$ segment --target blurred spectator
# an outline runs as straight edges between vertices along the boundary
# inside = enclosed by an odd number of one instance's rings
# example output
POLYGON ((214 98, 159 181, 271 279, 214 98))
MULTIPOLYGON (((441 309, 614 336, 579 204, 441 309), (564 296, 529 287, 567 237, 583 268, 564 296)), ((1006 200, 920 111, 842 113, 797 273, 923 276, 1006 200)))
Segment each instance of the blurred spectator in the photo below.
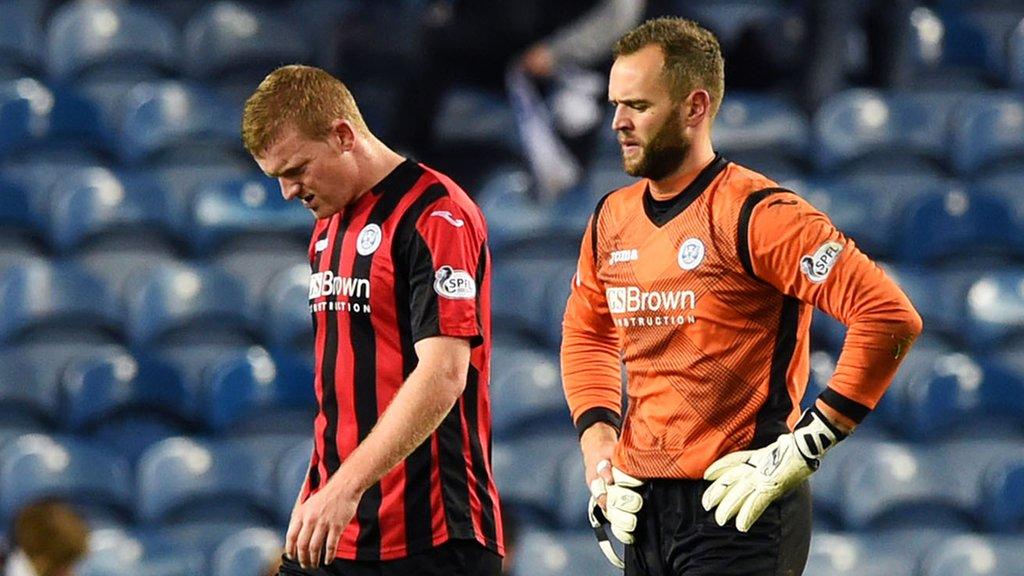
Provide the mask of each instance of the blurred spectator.
POLYGON ((6 561, 3 572, 7 576, 73 576, 76 563, 86 554, 88 545, 88 529, 83 519, 66 504, 55 501, 40 501, 26 507, 19 512, 14 523, 14 548, 6 561))
POLYGON ((395 138, 402 148, 424 156, 430 152, 433 123, 441 99, 449 88, 458 82, 495 90, 503 90, 505 72, 510 64, 517 63, 535 78, 551 79, 560 69, 597 66, 609 60, 611 43, 623 32, 638 22, 644 11, 645 0, 567 0, 555 3, 538 0, 483 2, 455 0, 451 2, 436 2, 428 9, 418 65, 412 68, 400 98, 395 138))

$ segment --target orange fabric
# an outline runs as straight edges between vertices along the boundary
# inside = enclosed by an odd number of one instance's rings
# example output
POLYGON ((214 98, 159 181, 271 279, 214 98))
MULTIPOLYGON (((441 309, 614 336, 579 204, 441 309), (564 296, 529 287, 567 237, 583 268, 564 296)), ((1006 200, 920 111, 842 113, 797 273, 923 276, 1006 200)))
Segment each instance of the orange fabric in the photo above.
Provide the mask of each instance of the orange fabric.
POLYGON ((920 319, 901 290, 823 215, 798 196, 783 191, 767 195, 744 214, 743 205, 754 192, 777 186, 770 179, 735 164, 728 164, 682 212, 658 227, 644 210, 645 180, 618 190, 608 196, 597 216, 597 258, 593 253, 590 226, 583 239, 577 271, 563 322, 562 366, 565 392, 574 421, 592 407, 620 411, 620 355, 626 366, 629 405, 613 464, 638 477, 700 478, 709 464, 725 453, 766 444, 795 424, 808 377, 811 305, 822 308, 851 327, 831 389, 867 407, 875 407, 920 326, 920 319), (742 252, 746 252, 753 276, 745 270, 742 252), (746 248, 738 245, 743 236, 749 239, 746 248))

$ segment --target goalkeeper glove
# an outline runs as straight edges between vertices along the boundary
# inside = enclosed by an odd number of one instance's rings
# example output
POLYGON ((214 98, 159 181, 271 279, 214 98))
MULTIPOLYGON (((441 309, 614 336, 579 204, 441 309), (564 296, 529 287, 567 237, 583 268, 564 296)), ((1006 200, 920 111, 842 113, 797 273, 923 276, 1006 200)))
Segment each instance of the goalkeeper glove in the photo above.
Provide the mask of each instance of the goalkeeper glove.
POLYGON ((631 476, 612 466, 613 484, 607 485, 600 476, 592 482, 588 513, 589 519, 603 553, 612 564, 619 568, 624 568, 623 560, 617 556, 609 541, 604 528, 605 523, 610 524, 613 533, 618 540, 628 545, 634 543, 633 532, 637 525, 637 512, 642 508, 643 499, 637 489, 644 485, 642 481, 631 476), (597 502, 598 497, 606 494, 606 510, 602 510, 597 502))
POLYGON ((817 407, 805 410, 793 433, 780 435, 774 443, 760 449, 736 452, 724 456, 710 465, 703 477, 714 482, 706 489, 702 499, 703 508, 708 511, 717 506, 714 519, 722 527, 735 515, 737 530, 746 533, 768 506, 808 477, 819 467, 821 459, 828 450, 847 435, 832 425, 817 407))

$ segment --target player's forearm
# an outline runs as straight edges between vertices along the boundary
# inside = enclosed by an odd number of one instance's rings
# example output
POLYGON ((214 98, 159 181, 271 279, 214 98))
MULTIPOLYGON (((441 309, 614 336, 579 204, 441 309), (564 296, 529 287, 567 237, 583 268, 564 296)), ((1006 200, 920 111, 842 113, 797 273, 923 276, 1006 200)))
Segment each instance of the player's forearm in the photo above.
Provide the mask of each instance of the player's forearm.
POLYGON ((574 423, 582 430, 590 423, 581 421, 597 415, 600 421, 608 422, 618 427, 617 419, 621 414, 621 373, 618 343, 614 337, 601 337, 595 333, 566 324, 563 329, 563 338, 561 350, 562 377, 564 390, 574 423), (600 410, 606 410, 609 418, 614 414, 614 423, 601 416, 600 410))
POLYGON ((465 387, 465 373, 459 374, 420 364, 409 376, 370 433, 343 463, 340 474, 336 474, 328 484, 338 482, 338 488, 360 494, 370 487, 406 457, 438 427, 452 408, 465 387))

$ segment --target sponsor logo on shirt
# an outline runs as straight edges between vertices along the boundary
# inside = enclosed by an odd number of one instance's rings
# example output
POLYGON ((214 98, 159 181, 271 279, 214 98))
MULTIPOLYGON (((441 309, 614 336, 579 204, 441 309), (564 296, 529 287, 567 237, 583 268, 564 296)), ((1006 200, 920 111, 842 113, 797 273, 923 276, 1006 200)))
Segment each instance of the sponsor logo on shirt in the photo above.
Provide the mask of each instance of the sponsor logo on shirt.
POLYGON ((442 267, 435 272, 434 290, 440 296, 451 299, 471 299, 476 297, 476 286, 474 278, 464 270, 457 270, 447 265, 442 267))
POLYGON ((696 323, 696 316, 687 312, 696 310, 697 296, 693 290, 661 291, 645 291, 635 286, 606 288, 606 299, 610 312, 615 315, 614 322, 619 327, 677 326, 696 323))
POLYGON ((611 252, 609 260, 609 265, 613 265, 617 263, 623 263, 638 260, 638 249, 626 249, 624 250, 619 250, 611 252))
POLYGON ((820 283, 825 281, 828 277, 837 261, 839 256, 843 249, 843 245, 834 241, 828 241, 820 246, 812 255, 806 255, 801 258, 800 263, 801 272, 813 283, 820 283))
POLYGON ((382 233, 380 225, 372 223, 365 226, 360 232, 357 238, 357 251, 359 255, 367 256, 375 252, 381 243, 382 233))
POLYGON ((363 278, 354 278, 335 275, 332 271, 328 270, 310 275, 308 298, 312 300, 323 297, 337 297, 333 300, 329 301, 310 303, 310 312, 331 311, 367 313, 371 311, 368 301, 370 294, 370 280, 363 278), (352 302, 336 299, 340 297, 361 299, 365 302, 352 302))
POLYGON ((438 217, 442 218, 447 221, 455 227, 461 227, 464 225, 464 221, 461 219, 455 218, 450 211, 442 211, 434 211, 428 216, 434 217, 438 217))
POLYGON ((677 257, 677 263, 682 270, 691 271, 701 264, 705 255, 705 247, 703 242, 698 238, 689 238, 683 242, 680 246, 677 257))

